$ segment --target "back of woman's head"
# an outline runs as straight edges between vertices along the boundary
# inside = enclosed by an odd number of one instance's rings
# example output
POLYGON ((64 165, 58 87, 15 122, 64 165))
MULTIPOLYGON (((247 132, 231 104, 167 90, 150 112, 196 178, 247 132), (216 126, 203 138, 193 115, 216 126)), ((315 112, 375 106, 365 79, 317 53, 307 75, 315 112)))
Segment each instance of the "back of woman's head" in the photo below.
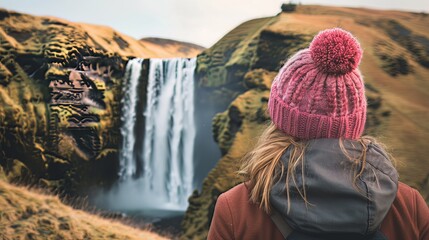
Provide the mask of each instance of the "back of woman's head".
MULTIPOLYGON (((362 50, 358 41, 350 33, 338 28, 323 31, 316 35, 311 43, 309 48, 301 50, 291 57, 280 70, 272 84, 268 108, 271 119, 271 123, 264 131, 254 149, 244 157, 242 166, 239 172, 251 185, 251 201, 258 203, 265 211, 270 212, 270 192, 274 183, 282 176, 286 175, 286 189, 300 181, 305 183, 305 179, 296 179, 296 170, 304 171, 304 157, 307 144, 309 140, 328 138, 338 139, 342 147, 342 140, 357 141, 361 146, 362 154, 358 156, 350 156, 344 147, 339 148, 354 164, 354 169, 349 169, 353 174, 354 182, 362 173, 365 166, 367 145, 376 140, 368 137, 362 137, 366 120, 367 105, 365 96, 364 83, 358 67, 362 56, 362 50), (287 150, 290 150, 287 167, 282 163, 281 158, 287 150)), ((307 203, 306 188, 296 189, 299 194, 307 203)), ((289 200, 289 189, 287 193, 289 200)))
POLYGON ((350 33, 338 28, 323 31, 316 35, 311 43, 309 48, 301 50, 291 57, 281 69, 273 82, 268 107, 269 113, 274 124, 286 134, 301 139, 334 138, 357 139, 362 135, 366 119, 366 103, 364 85, 361 74, 358 68, 362 54, 362 50, 358 42, 350 33))

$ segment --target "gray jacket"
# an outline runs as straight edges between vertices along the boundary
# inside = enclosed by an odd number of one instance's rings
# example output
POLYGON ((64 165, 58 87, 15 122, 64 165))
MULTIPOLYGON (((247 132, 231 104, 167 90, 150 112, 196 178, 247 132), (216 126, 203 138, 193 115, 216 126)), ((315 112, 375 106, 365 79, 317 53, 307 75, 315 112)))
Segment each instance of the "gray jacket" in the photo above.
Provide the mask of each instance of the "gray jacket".
MULTIPOLYGON (((270 196, 272 205, 281 215, 292 228, 298 231, 319 235, 328 233, 368 235, 376 231, 387 213, 396 196, 398 181, 398 174, 384 151, 378 146, 372 143, 368 145, 365 168, 363 173, 356 182, 356 186, 353 185, 353 164, 341 150, 338 139, 318 139, 309 141, 304 158, 304 178, 307 197, 310 204, 306 204, 298 193, 292 181, 290 181, 290 211, 287 213, 287 202, 284 176, 273 186, 270 196)), ((355 157, 361 155, 362 149, 360 142, 345 140, 344 146, 350 156, 355 157)), ((292 150, 288 149, 281 158, 286 167, 292 150)), ((296 172, 298 187, 302 190, 301 171, 300 167, 296 172)))

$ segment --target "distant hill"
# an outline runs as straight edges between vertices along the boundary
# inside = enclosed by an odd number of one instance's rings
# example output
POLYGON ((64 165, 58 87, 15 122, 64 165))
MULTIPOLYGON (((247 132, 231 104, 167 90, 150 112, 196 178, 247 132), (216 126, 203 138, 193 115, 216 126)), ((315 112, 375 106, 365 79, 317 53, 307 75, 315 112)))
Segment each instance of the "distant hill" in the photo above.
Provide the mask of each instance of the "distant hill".
POLYGON ((191 43, 178 41, 168 39, 151 37, 149 38, 144 38, 140 39, 141 44, 142 44, 147 48, 156 51, 157 55, 161 55, 165 58, 180 57, 194 57, 207 48, 191 43))
POLYGON ((173 57, 193 57, 205 48, 189 43, 177 42, 173 40, 151 38, 139 40, 140 41, 106 26, 92 24, 71 22, 57 17, 42 17, 25 14, 0 8, 0 34, 2 41, 2 45, 8 44, 12 47, 30 52, 42 49, 46 49, 49 53, 53 53, 57 52, 58 57, 66 56, 68 51, 74 50, 71 46, 91 48, 100 52, 109 52, 117 54, 124 57, 162 58, 173 57), (168 46, 169 49, 162 49, 161 46, 168 46), (55 47, 63 51, 54 51, 55 47), (73 43, 68 41, 73 39, 73 43))
POLYGON ((341 27, 353 33, 360 41, 364 51, 360 69, 364 77, 368 102, 368 117, 366 127, 366 134, 375 135, 388 145, 396 158, 401 181, 419 189, 429 203, 429 123, 429 23, 429 14, 395 11, 387 11, 357 8, 299 5, 294 9, 290 9, 275 16, 251 20, 240 25, 221 38, 216 44, 199 55, 197 68, 198 84, 207 93, 205 98, 214 99, 220 104, 214 106, 220 113, 213 118, 213 135, 219 145, 223 156, 205 179, 201 193, 196 193, 189 199, 190 204, 183 223, 185 239, 205 238, 217 197, 241 181, 236 175, 242 156, 251 149, 267 120, 266 109, 271 82, 279 69, 289 57, 300 49, 308 47, 314 35, 326 28, 341 27))

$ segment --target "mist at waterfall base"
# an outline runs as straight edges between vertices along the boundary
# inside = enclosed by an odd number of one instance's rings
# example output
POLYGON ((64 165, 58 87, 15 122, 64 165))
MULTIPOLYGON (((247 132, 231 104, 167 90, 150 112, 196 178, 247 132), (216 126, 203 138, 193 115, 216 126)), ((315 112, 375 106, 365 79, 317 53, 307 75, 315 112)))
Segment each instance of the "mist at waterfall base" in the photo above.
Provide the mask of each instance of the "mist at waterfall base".
POLYGON ((123 142, 119 161, 120 165, 119 180, 111 189, 98 192, 92 201, 99 208, 111 211, 124 213, 128 216, 136 216, 143 217, 149 222, 184 214, 188 204, 188 198, 199 183, 195 183, 194 174, 194 149, 196 133, 196 128, 194 108, 194 75, 196 59, 149 59, 147 82, 141 80, 143 71, 143 59, 133 59, 128 62, 124 79, 122 107, 122 122, 121 131, 123 142))

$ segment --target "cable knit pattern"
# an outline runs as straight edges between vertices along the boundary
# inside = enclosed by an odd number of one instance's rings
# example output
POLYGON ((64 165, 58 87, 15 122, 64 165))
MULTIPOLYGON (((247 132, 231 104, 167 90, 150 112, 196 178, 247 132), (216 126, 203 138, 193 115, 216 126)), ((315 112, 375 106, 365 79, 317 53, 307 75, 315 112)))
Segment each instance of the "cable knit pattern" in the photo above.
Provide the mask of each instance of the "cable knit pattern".
POLYGON ((275 125, 285 133, 300 139, 333 138, 358 139, 362 135, 366 119, 366 103, 363 80, 358 65, 362 55, 362 51, 358 42, 350 33, 338 28, 321 31, 313 40, 308 49, 303 49, 290 58, 281 69, 273 82, 268 105, 270 115, 275 125))

